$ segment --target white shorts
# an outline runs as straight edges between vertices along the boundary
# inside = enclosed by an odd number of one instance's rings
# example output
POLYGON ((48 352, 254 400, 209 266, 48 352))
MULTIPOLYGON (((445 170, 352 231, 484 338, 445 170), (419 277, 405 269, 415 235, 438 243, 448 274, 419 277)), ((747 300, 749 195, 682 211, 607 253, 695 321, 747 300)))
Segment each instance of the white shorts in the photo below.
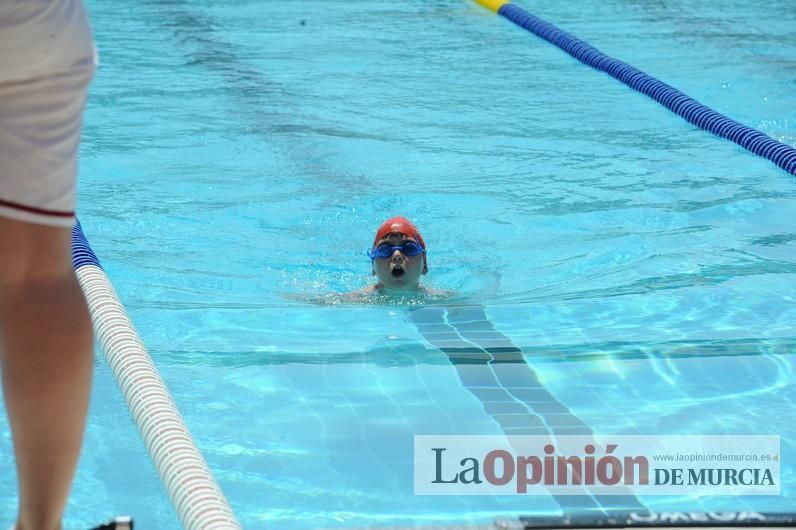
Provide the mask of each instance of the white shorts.
POLYGON ((87 17, 81 0, 0 0, 0 215, 18 220, 47 225, 70 227, 74 224, 77 149, 79 144, 86 93, 96 65, 96 56, 87 17))

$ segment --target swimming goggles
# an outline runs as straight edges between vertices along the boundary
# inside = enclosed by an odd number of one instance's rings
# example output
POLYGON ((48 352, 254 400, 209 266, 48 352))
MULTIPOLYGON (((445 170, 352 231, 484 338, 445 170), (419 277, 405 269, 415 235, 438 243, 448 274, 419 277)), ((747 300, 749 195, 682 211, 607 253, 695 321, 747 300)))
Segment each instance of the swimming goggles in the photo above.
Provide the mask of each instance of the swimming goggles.
POLYGON ((377 258, 389 258, 397 249, 406 256, 410 257, 419 255, 425 253, 425 249, 418 243, 414 241, 406 241, 399 245, 395 246, 388 243, 383 243, 368 251, 368 256, 373 260, 377 258))

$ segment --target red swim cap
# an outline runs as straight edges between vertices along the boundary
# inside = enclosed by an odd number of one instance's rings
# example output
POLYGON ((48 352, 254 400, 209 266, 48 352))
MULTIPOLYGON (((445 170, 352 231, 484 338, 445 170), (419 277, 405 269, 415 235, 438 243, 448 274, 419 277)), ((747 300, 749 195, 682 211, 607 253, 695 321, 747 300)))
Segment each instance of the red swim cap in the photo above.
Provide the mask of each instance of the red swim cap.
POLYGON ((426 247, 425 243, 420 233, 414 224, 407 219, 401 216, 395 216, 383 222, 376 234, 373 245, 375 247, 380 240, 390 233, 397 232, 412 237, 425 249, 426 247))

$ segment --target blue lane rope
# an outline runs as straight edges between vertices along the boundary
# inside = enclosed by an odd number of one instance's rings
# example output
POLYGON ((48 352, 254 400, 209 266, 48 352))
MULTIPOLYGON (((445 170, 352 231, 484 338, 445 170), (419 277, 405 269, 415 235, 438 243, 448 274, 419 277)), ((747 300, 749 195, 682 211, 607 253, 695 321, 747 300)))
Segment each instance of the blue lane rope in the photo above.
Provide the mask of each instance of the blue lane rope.
POLYGON ((796 176, 796 149, 786 144, 777 141, 757 130, 737 122, 702 104, 675 88, 625 63, 607 55, 583 41, 512 4, 506 3, 499 8, 497 12, 504 17, 558 47, 576 59, 585 64, 610 75, 633 89, 642 93, 653 99, 694 125, 733 142, 755 154, 771 161, 792 175, 796 176))
POLYGON ((101 269, 101 265, 97 257, 91 248, 82 230, 82 226, 77 220, 72 230, 72 262, 74 270, 86 265, 94 265, 101 269))

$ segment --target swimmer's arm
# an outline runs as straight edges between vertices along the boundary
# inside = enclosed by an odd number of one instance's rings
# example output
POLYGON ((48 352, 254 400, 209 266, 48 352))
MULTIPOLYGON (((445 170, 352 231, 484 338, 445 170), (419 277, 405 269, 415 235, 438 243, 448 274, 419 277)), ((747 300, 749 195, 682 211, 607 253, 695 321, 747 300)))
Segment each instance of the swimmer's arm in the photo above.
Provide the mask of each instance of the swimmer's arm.
POLYGON ((428 287, 422 287, 424 294, 432 296, 445 297, 452 297, 457 296, 458 293, 456 291, 448 290, 436 289, 428 287))

